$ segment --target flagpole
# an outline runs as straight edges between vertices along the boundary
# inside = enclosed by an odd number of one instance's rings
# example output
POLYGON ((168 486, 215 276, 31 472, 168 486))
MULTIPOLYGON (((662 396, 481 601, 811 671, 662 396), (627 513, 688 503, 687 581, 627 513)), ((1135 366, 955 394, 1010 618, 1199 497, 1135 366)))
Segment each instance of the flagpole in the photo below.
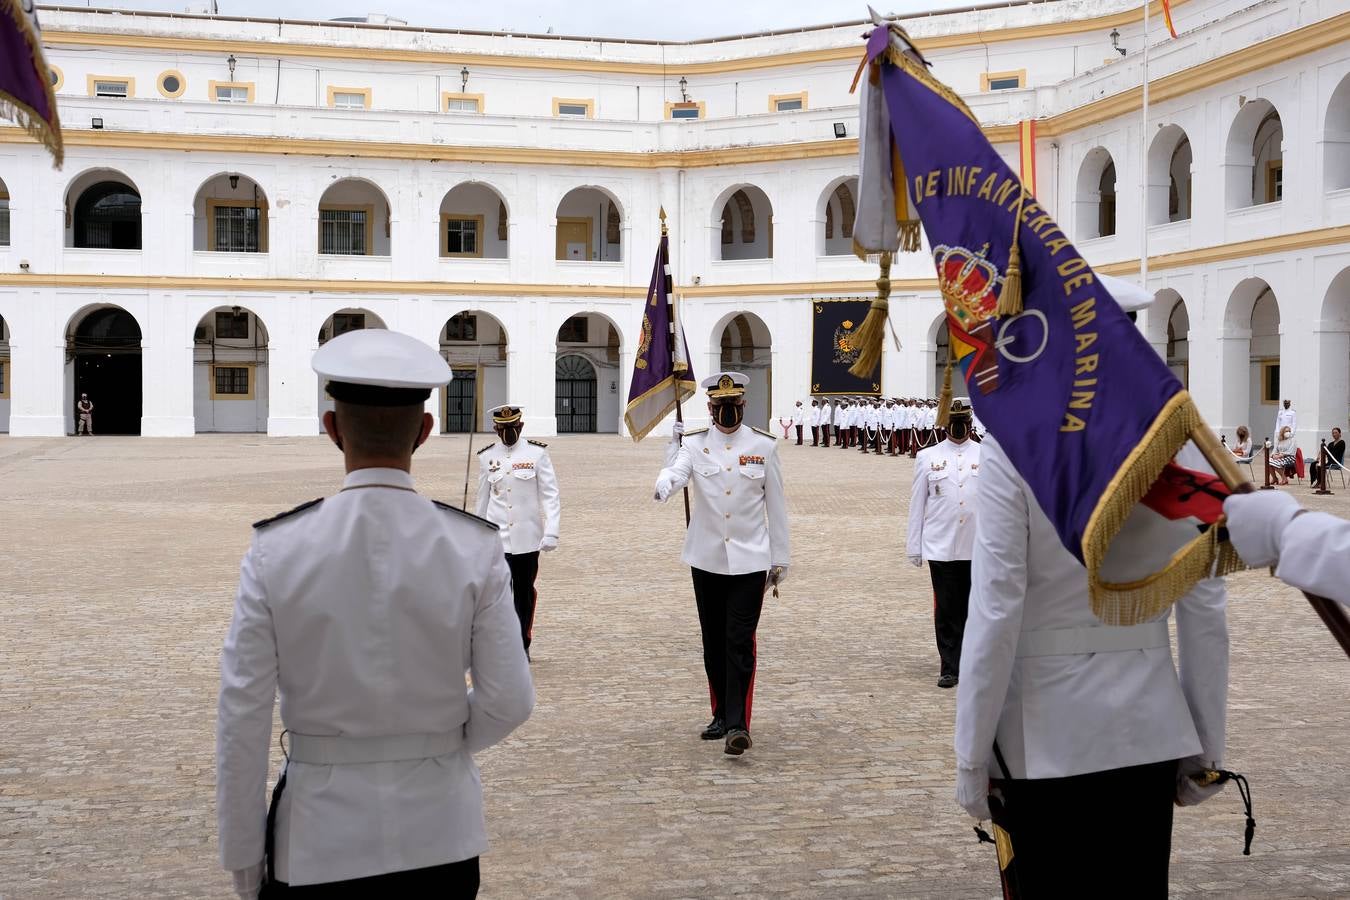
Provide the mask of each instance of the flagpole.
MULTIPOLYGON (((682 329, 677 329, 675 323, 673 281, 669 257, 667 215, 662 205, 659 209, 663 277, 665 282, 667 301, 667 316, 670 333, 668 344, 675 402, 676 421, 682 425, 684 421, 682 413, 682 403, 679 380, 675 367, 675 341, 682 338, 682 329)), ((690 525, 691 511, 687 484, 683 491, 686 528, 690 525)), ((683 435, 679 437, 681 445, 683 435)))
POLYGON ((1141 285, 1147 292, 1148 264, 1148 158, 1149 67, 1149 32, 1151 0, 1143 0, 1143 67, 1142 90, 1142 111, 1140 139, 1140 165, 1141 203, 1139 208, 1140 218, 1140 269, 1141 285))

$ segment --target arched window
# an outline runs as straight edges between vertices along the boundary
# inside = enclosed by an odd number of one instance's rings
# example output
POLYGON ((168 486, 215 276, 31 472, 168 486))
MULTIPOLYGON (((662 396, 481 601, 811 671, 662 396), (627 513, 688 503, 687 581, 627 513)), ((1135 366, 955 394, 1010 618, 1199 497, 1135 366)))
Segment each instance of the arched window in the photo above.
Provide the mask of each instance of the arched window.
POLYGON ((141 197, 135 188, 121 182, 105 181, 94 184, 85 190, 76 202, 74 213, 74 246, 80 248, 119 249, 134 250, 141 249, 141 197))

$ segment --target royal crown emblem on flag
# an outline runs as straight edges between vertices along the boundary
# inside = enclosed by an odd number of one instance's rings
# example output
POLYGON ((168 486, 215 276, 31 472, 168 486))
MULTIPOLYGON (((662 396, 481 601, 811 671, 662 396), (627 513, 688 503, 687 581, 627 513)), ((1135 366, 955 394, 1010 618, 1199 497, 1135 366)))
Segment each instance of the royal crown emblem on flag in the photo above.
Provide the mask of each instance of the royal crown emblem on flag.
POLYGON ((988 245, 977 253, 964 247, 941 244, 933 248, 939 286, 949 318, 951 341, 949 351, 960 368, 968 386, 972 385, 983 394, 991 393, 998 386, 998 370, 993 328, 1003 278, 996 267, 986 256, 988 245))
POLYGON ((835 352, 834 363, 850 365, 857 359, 858 349, 856 345, 856 330, 855 323, 846 318, 835 331, 833 342, 835 352))

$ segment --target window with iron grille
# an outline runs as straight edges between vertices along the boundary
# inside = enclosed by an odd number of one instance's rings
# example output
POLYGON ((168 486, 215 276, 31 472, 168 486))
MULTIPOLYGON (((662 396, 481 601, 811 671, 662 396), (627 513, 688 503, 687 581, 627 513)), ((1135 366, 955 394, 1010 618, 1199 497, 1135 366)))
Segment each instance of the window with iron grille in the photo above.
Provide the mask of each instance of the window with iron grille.
POLYGON ((584 316, 574 316, 565 321, 558 332, 558 341, 568 343, 586 343, 588 339, 588 319, 584 316))
POLYGON ((446 255, 476 256, 481 254, 479 237, 480 221, 475 219, 447 218, 445 222, 445 241, 446 255))
POLYGON ((446 341, 476 341, 476 315, 469 313, 461 313, 454 316, 446 323, 446 341))
POLYGON ((248 312, 218 311, 215 315, 215 331, 217 339, 249 339, 249 316, 248 312))
POLYGON ((367 232, 368 211, 363 209, 320 209, 321 253, 343 255, 366 255, 368 251, 366 238, 367 232))
POLYGON ((366 327, 364 313, 337 313, 332 316, 333 326, 332 336, 336 337, 349 331, 360 330, 366 327))
POLYGON ((7 376, 7 363, 3 361, 0 361, 0 396, 3 396, 7 394, 6 376, 7 376))
POLYGON ((214 245, 212 249, 219 252, 261 252, 260 234, 261 210, 256 207, 248 207, 217 205, 213 207, 214 217, 214 245))
POLYGON ((10 219, 9 200, 0 198, 0 246, 10 246, 10 219))
POLYGON ((249 391, 249 367, 218 366, 214 368, 215 380, 215 394, 220 395, 247 395, 249 391))

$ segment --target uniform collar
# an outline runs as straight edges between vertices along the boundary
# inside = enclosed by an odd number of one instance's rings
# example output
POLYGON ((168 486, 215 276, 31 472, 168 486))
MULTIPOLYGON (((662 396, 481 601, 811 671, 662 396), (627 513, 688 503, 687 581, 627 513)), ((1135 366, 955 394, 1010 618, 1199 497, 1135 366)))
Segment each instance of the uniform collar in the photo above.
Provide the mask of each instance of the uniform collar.
POLYGON ((362 468, 349 473, 344 480, 343 489, 358 487, 386 486, 410 490, 414 490, 414 483, 410 473, 399 469, 385 468, 362 468))

